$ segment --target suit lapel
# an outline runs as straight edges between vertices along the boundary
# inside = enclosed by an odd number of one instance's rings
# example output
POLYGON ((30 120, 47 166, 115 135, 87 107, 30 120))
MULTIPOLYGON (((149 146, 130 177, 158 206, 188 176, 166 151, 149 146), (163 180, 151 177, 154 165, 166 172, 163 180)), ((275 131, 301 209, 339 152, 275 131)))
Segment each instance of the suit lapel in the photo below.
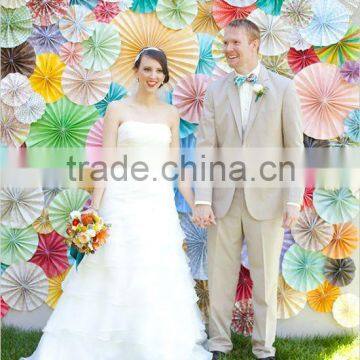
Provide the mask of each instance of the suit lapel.
POLYGON ((227 84, 227 93, 230 103, 234 117, 238 130, 240 138, 241 142, 242 140, 242 125, 241 112, 241 108, 238 89, 234 83, 233 79, 234 79, 235 74, 236 73, 232 72, 228 75, 227 84))

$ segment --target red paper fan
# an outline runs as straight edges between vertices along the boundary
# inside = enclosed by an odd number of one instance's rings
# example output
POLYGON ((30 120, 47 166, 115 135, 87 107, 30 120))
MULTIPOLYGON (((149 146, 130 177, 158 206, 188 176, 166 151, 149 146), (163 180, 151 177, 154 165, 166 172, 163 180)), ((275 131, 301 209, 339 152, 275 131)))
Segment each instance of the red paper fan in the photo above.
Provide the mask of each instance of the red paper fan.
POLYGON ((34 23, 41 26, 48 26, 57 23, 58 20, 66 14, 67 9, 69 5, 69 0, 31 0, 27 3, 27 7, 31 10, 34 23))
POLYGON ((310 187, 306 187, 304 193, 303 198, 303 202, 302 206, 305 207, 313 207, 313 197, 314 187, 308 188, 310 187))
POLYGON ((231 327, 234 332, 239 334, 243 334, 245 336, 249 336, 253 333, 254 319, 254 311, 252 301, 251 299, 240 301, 235 303, 235 307, 233 313, 231 327))
POLYGON ((56 276, 60 274, 67 269, 70 265, 68 261, 67 252, 67 245, 66 245, 63 237, 54 231, 48 234, 39 234, 39 242, 38 247, 33 257, 29 261, 41 267, 44 271, 48 277, 52 277, 56 276))
POLYGON ((1 316, 0 318, 2 318, 6 315, 9 310, 9 305, 4 301, 2 297, 0 298, 1 306, 0 304, 1 308, 1 316))
POLYGON ((292 72, 297 73, 300 71, 304 68, 312 64, 320 62, 320 60, 316 54, 313 48, 305 49, 307 50, 297 50, 293 48, 290 48, 290 49, 287 56, 288 56, 288 61, 290 68, 294 71, 292 72))
POLYGON ((120 9, 118 3, 114 2, 111 2, 100 0, 97 5, 93 10, 94 13, 97 21, 99 22, 110 23, 110 22, 116 15, 120 13, 120 9))
POLYGON ((236 296, 235 301, 240 301, 250 299, 252 296, 253 281, 251 279, 249 270, 247 269, 243 266, 241 266, 237 288, 236 296))
POLYGON ((216 23, 221 28, 226 27, 232 20, 239 19, 243 19, 247 17, 252 11, 256 9, 256 5, 252 5, 244 7, 238 7, 231 5, 226 2, 222 0, 215 0, 213 4, 212 13, 216 23))

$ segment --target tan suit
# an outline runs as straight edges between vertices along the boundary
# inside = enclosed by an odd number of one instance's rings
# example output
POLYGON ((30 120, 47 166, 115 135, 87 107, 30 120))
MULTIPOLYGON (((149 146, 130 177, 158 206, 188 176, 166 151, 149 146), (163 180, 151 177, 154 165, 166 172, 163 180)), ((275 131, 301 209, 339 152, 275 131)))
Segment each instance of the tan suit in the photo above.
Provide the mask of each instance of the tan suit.
MULTIPOLYGON (((276 351, 272 346, 275 337, 277 306, 276 299, 279 259, 282 244, 283 232, 281 225, 285 202, 302 203, 303 188, 282 189, 278 188, 254 188, 216 187, 216 184, 209 183, 204 186, 195 186, 195 201, 211 201, 218 225, 209 227, 208 238, 209 286, 210 300, 209 349, 228 353, 232 348, 230 337, 230 326, 241 259, 240 257, 243 238, 247 240, 251 276, 254 281, 253 298, 255 314, 255 320, 253 336, 253 352, 258 358, 273 356, 276 351)), ((197 145, 198 157, 202 148, 246 147, 251 148, 302 148, 303 142, 300 108, 293 81, 269 71, 261 65, 258 83, 267 88, 267 92, 256 101, 253 95, 246 127, 242 126, 240 103, 238 89, 233 82, 235 71, 210 84, 206 94, 203 115, 199 127, 197 145)))

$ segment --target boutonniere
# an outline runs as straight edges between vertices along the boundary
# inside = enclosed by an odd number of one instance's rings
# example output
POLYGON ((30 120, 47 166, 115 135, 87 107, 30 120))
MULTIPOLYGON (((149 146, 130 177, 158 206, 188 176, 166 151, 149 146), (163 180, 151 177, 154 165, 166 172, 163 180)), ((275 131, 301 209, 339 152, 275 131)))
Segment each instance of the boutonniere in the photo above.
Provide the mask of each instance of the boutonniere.
POLYGON ((253 91, 255 92, 256 96, 255 102, 257 102, 260 97, 266 94, 267 88, 268 87, 265 87, 261 84, 257 83, 253 85, 253 91))

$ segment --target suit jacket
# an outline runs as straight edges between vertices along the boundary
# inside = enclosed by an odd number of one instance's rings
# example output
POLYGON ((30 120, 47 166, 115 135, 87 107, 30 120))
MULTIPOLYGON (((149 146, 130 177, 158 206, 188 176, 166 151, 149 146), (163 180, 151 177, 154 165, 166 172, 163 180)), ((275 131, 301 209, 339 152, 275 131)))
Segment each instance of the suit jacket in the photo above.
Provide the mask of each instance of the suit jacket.
MULTIPOLYGON (((253 148, 303 148, 303 137, 300 105, 293 81, 268 70, 262 64, 257 82, 267 88, 266 93, 255 101, 257 95, 253 94, 249 115, 244 132, 242 125, 240 103, 238 90, 233 80, 236 72, 233 72, 210 84, 205 95, 202 118, 199 125, 197 144, 197 156, 199 161, 202 148, 242 147, 253 148)), ((255 219, 262 220, 272 219, 281 216, 286 202, 295 202, 301 205, 304 187, 290 187, 285 189, 280 187, 268 188, 260 188, 248 187, 244 186, 246 204, 250 213, 255 219)), ((216 182, 210 182, 200 185, 195 182, 195 201, 211 201, 216 218, 225 216, 231 205, 235 190, 235 186, 223 187, 216 187, 216 182)), ((199 162, 196 167, 200 168, 199 162)))

